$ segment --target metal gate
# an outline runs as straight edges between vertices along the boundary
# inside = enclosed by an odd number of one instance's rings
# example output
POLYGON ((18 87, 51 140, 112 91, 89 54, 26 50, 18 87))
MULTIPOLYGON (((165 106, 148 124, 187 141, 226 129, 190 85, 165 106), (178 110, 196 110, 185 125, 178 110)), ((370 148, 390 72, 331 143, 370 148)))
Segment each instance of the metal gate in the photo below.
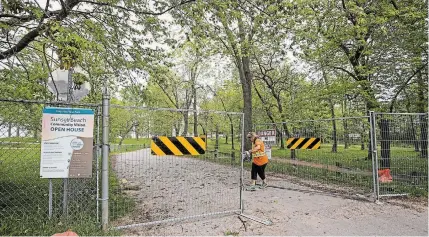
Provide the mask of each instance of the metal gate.
POLYGON ((70 104, 58 102, 53 102, 0 99, 0 106, 0 231, 0 235, 23 235, 30 233, 40 235, 52 235, 55 230, 63 232, 64 226, 85 226, 89 229, 99 229, 98 199, 99 195, 98 183, 99 179, 98 173, 99 159, 99 131, 100 106, 91 104, 70 104), (94 137, 92 167, 92 178, 51 179, 40 178, 41 142, 42 112, 45 107, 88 108, 94 110, 94 137))
POLYGON ((374 121, 375 136, 375 170, 377 171, 376 180, 376 191, 377 197, 400 196, 406 195, 419 196, 424 196, 428 191, 428 132, 427 128, 428 124, 428 114, 420 113, 371 113, 372 120, 374 121))
POLYGON ((109 134, 111 151, 110 158, 110 187, 109 196, 110 222, 118 229, 157 224, 200 217, 223 214, 240 213, 241 207, 241 179, 242 175, 241 160, 241 148, 243 141, 242 113, 231 113, 215 111, 197 111, 181 109, 144 108, 146 107, 110 105, 109 134), (205 139, 205 145, 201 144, 197 147, 191 144, 193 139, 201 142, 205 139), (156 149, 150 143, 157 141, 156 149), (191 154, 186 155, 189 150, 191 154), (205 147, 205 152, 201 147, 205 147))
MULTIPOLYGON (((279 123, 255 124, 254 130, 264 135, 263 131, 274 131, 276 139, 271 151, 271 160, 267 167, 269 185, 276 188, 311 191, 316 192, 320 191, 338 195, 344 195, 356 197, 356 195, 367 198, 373 194, 373 175, 371 155, 369 152, 370 130, 369 115, 359 117, 344 117, 332 119, 304 120, 296 120, 279 123)), ((262 136, 265 140, 267 136, 262 136)))
POLYGON ((261 133, 264 140, 270 131, 274 133, 275 141, 271 151, 271 160, 266 169, 271 177, 270 183, 272 187, 291 189, 301 189, 321 191, 330 193, 356 197, 356 195, 367 199, 373 197, 377 200, 381 197, 409 195, 414 196, 422 196, 427 195, 428 179, 428 114, 422 113, 380 113, 370 112, 369 116, 328 119, 287 121, 279 123, 254 124, 254 130, 261 133), (319 145, 315 140, 319 138, 319 145))

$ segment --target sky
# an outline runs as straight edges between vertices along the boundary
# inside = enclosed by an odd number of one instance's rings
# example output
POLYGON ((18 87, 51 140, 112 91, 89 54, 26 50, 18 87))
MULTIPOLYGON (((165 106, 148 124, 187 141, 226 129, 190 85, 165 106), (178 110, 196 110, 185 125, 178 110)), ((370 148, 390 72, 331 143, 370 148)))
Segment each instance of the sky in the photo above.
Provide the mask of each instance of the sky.
MULTIPOLYGON (((198 78, 199 83, 201 84, 213 86, 216 81, 220 81, 221 84, 223 80, 231 79, 233 75, 232 73, 235 66, 229 58, 221 55, 217 55, 216 57, 213 57, 207 60, 207 64, 204 70, 201 74, 200 78, 198 78)), ((162 20, 169 22, 172 26, 169 28, 170 34, 173 38, 179 41, 184 41, 185 35, 180 26, 173 24, 173 20, 172 16, 168 13, 166 13, 158 17, 162 20)), ((298 71, 304 72, 306 68, 305 64, 293 55, 292 50, 288 50, 286 56, 289 63, 298 71)), ((155 48, 160 47, 167 51, 173 50, 166 45, 156 42, 144 45, 149 48, 155 48)), ((62 7, 61 6, 58 0, 51 0, 49 10, 53 11, 58 10, 62 7)), ((132 72, 131 71, 131 75, 137 83, 146 84, 146 78, 138 77, 136 73, 132 72)), ((173 68, 179 75, 186 75, 183 67, 177 67, 173 68)), ((44 7, 46 3, 46 0, 32 0, 37 1, 40 6, 44 7)), ((79 9, 91 9, 88 5, 79 4, 79 9)), ((151 37, 149 34, 145 37, 151 37)), ((131 77, 129 81, 132 81, 131 77)))

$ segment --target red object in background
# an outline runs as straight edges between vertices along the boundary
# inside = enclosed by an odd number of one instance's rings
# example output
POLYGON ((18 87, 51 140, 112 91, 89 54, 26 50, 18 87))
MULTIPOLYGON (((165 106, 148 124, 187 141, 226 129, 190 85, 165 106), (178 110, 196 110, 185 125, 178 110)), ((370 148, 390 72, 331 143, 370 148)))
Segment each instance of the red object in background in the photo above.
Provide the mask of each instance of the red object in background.
POLYGON ((383 183, 392 182, 393 180, 393 179, 390 173, 390 169, 381 169, 383 170, 378 170, 379 181, 383 183))

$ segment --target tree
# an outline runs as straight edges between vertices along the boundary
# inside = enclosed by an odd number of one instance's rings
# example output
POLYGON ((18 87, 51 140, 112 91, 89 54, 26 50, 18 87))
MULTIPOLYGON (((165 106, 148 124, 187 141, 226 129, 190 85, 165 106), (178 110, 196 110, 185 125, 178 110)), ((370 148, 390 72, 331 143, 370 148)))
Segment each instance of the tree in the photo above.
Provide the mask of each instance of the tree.
MULTIPOLYGON (((285 10, 283 3, 279 4, 275 1, 243 1, 235 0, 219 1, 221 0, 205 1, 199 0, 194 4, 180 10, 175 16, 177 20, 182 26, 190 29, 199 38, 211 39, 217 42, 217 50, 232 59, 238 72, 242 88, 244 105, 243 110, 245 115, 244 128, 246 133, 252 131, 252 82, 253 78, 251 70, 251 56, 255 46, 255 42, 271 35, 277 34, 284 31, 283 27, 280 27, 280 23, 283 19, 279 13, 281 10, 285 10)), ((249 141, 246 141, 245 149, 249 149, 251 145, 249 141)))
MULTIPOLYGON (((165 37, 164 31, 168 26, 166 22, 157 17, 175 8, 194 2, 194 0, 177 1, 173 0, 152 0, 149 5, 148 1, 76 0, 47 0, 46 5, 41 6, 39 1, 28 1, 2 0, 3 11, 0 15, 0 26, 2 30, 0 34, 0 61, 3 69, 16 70, 24 70, 28 76, 35 71, 43 72, 43 79, 45 83, 50 72, 56 68, 63 68, 67 69, 74 66, 81 66, 89 76, 86 78, 94 88, 90 95, 91 99, 97 97, 95 91, 103 84, 98 82, 107 75, 115 75, 111 82, 117 85, 112 88, 117 89, 119 84, 125 84, 134 83, 135 79, 142 69, 146 70, 154 64, 158 63, 160 53, 160 49, 151 49, 148 45, 156 41, 168 44, 175 42, 168 37, 165 37), (38 65, 33 62, 44 62, 38 65)), ((23 77, 15 79, 22 80, 23 77)))

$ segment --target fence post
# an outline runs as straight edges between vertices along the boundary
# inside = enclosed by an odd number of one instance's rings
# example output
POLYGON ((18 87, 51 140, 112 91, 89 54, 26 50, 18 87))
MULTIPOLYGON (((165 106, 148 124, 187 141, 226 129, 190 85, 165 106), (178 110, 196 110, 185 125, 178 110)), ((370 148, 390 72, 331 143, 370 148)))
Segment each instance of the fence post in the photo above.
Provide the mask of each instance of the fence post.
MULTIPOLYGON (((64 217, 67 217, 68 215, 68 196, 69 184, 69 180, 68 178, 64 178, 63 181, 63 213, 64 217)), ((69 68, 68 76, 67 89, 67 96, 66 98, 67 102, 73 102, 73 82, 72 77, 73 69, 71 68, 69 68)))
POLYGON ((107 89, 104 90, 102 101, 102 206, 101 204, 102 210, 102 215, 101 222, 103 231, 106 231, 108 227, 108 219, 109 215, 108 210, 109 210, 108 205, 109 196, 108 192, 109 188, 108 178, 109 158, 109 117, 110 97, 108 93, 107 89))
POLYGON ((243 214, 244 209, 243 196, 244 182, 244 163, 242 155, 244 153, 245 149, 245 141, 244 120, 244 112, 241 116, 241 139, 240 166, 241 166, 240 169, 240 214, 243 214))
POLYGON ((370 124, 370 136, 371 152, 373 171, 373 179, 374 193, 377 203, 379 200, 379 192, 378 171, 377 151, 376 130, 376 117, 374 112, 370 110, 370 118, 369 116, 370 124))

